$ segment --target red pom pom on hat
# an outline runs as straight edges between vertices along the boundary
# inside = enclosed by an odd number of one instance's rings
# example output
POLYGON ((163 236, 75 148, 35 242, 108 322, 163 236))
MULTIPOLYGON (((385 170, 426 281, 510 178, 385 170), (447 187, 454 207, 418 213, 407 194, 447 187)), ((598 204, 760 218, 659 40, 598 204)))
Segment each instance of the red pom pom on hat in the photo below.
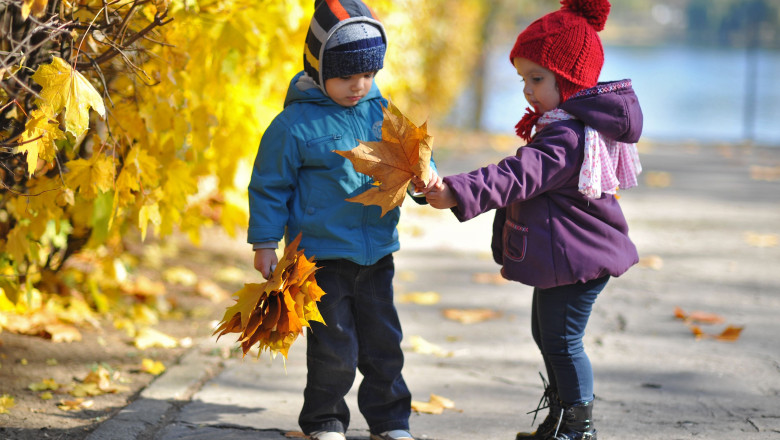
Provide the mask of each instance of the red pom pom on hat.
POLYGON ((594 28, 598 32, 604 29, 611 6, 608 1, 601 0, 561 0, 562 5, 561 9, 567 9, 572 11, 579 15, 583 16, 594 28))

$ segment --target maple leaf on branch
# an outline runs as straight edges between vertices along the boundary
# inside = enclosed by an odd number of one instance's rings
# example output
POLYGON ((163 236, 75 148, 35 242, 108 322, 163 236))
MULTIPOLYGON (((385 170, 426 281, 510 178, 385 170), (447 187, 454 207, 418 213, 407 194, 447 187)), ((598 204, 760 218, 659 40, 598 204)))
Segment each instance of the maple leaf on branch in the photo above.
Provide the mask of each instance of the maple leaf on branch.
POLYGON ((265 283, 248 283, 233 295, 238 297, 235 304, 227 308, 219 326, 213 334, 219 333, 218 338, 228 333, 240 333, 238 340, 245 356, 256 343, 259 347, 258 357, 266 348, 275 356, 280 351, 286 359, 291 345, 303 331, 303 327, 310 327, 310 321, 325 323, 317 307, 317 303, 325 293, 318 285, 314 276, 317 269, 313 261, 306 258, 303 251, 297 249, 303 235, 299 234, 294 240, 285 247, 284 254, 271 275, 265 283))
POLYGON ((382 209, 381 217, 392 209, 402 204, 408 186, 413 177, 417 176, 426 183, 430 180, 430 161, 432 153, 431 149, 433 138, 427 134, 427 122, 420 127, 416 126, 397 109, 391 102, 383 110, 382 140, 377 142, 366 142, 358 140, 359 145, 350 151, 333 151, 350 160, 357 171, 370 176, 375 180, 376 184, 366 191, 354 197, 345 200, 366 205, 379 205, 382 209))

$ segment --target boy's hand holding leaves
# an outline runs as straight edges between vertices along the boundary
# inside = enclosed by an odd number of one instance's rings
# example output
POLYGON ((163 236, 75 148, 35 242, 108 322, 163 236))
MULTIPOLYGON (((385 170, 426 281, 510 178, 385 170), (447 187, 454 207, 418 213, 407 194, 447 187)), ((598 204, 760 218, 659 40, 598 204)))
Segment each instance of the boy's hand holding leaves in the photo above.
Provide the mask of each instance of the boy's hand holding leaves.
POLYGON ((382 216, 392 209, 402 204, 408 185, 415 176, 427 184, 431 176, 430 163, 432 152, 431 148, 433 138, 427 134, 427 122, 420 127, 415 126, 390 102, 387 108, 383 108, 382 140, 378 142, 369 142, 359 141, 359 145, 350 151, 333 151, 350 160, 357 171, 370 176, 375 180, 374 186, 365 192, 346 200, 367 205, 379 205, 382 209, 382 216))

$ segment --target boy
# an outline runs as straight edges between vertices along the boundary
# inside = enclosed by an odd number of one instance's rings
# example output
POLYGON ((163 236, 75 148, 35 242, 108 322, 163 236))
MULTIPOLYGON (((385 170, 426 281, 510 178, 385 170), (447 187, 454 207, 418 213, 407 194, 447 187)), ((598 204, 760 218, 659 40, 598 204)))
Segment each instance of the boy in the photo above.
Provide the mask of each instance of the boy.
POLYGON ((381 139, 382 109, 386 102, 373 82, 374 74, 383 67, 386 39, 384 28, 368 7, 359 0, 316 1, 304 51, 304 71, 292 78, 282 111, 263 134, 249 187, 250 219, 248 238, 255 251, 255 268, 266 278, 277 263, 275 248, 284 234, 289 240, 302 233, 301 246, 309 256, 316 256, 318 266, 317 281, 325 292, 319 307, 326 324, 313 323, 307 338, 307 382, 299 423, 304 433, 317 440, 344 440, 350 417, 344 398, 354 381, 357 367, 364 376, 358 392, 359 408, 369 425, 372 440, 412 440, 409 430, 411 396, 402 376, 403 355, 400 346, 402 334, 393 299, 392 280, 394 273, 393 252, 400 249, 396 225, 401 212, 397 207, 382 216, 379 206, 366 206, 344 200, 371 188, 371 178, 355 171, 351 163, 332 150, 349 150, 357 146, 357 140, 374 141, 381 139))

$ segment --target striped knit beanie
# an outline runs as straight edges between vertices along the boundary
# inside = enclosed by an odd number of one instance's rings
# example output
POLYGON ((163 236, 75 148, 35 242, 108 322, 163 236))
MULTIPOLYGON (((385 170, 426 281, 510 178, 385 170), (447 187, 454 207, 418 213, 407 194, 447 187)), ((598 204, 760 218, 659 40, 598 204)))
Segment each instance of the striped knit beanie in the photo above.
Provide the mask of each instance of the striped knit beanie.
POLYGON ((596 86, 604 61, 604 55, 601 41, 597 33, 604 28, 611 6, 608 0, 561 0, 561 9, 546 15, 535 21, 520 33, 510 54, 510 62, 519 57, 527 59, 550 70, 555 74, 562 102, 580 90, 596 86))
POLYGON ((383 61, 386 48, 386 36, 384 28, 369 7, 359 0, 316 0, 314 12, 306 39, 303 60, 304 70, 325 93, 324 83, 327 79, 380 70, 383 66, 383 61))

